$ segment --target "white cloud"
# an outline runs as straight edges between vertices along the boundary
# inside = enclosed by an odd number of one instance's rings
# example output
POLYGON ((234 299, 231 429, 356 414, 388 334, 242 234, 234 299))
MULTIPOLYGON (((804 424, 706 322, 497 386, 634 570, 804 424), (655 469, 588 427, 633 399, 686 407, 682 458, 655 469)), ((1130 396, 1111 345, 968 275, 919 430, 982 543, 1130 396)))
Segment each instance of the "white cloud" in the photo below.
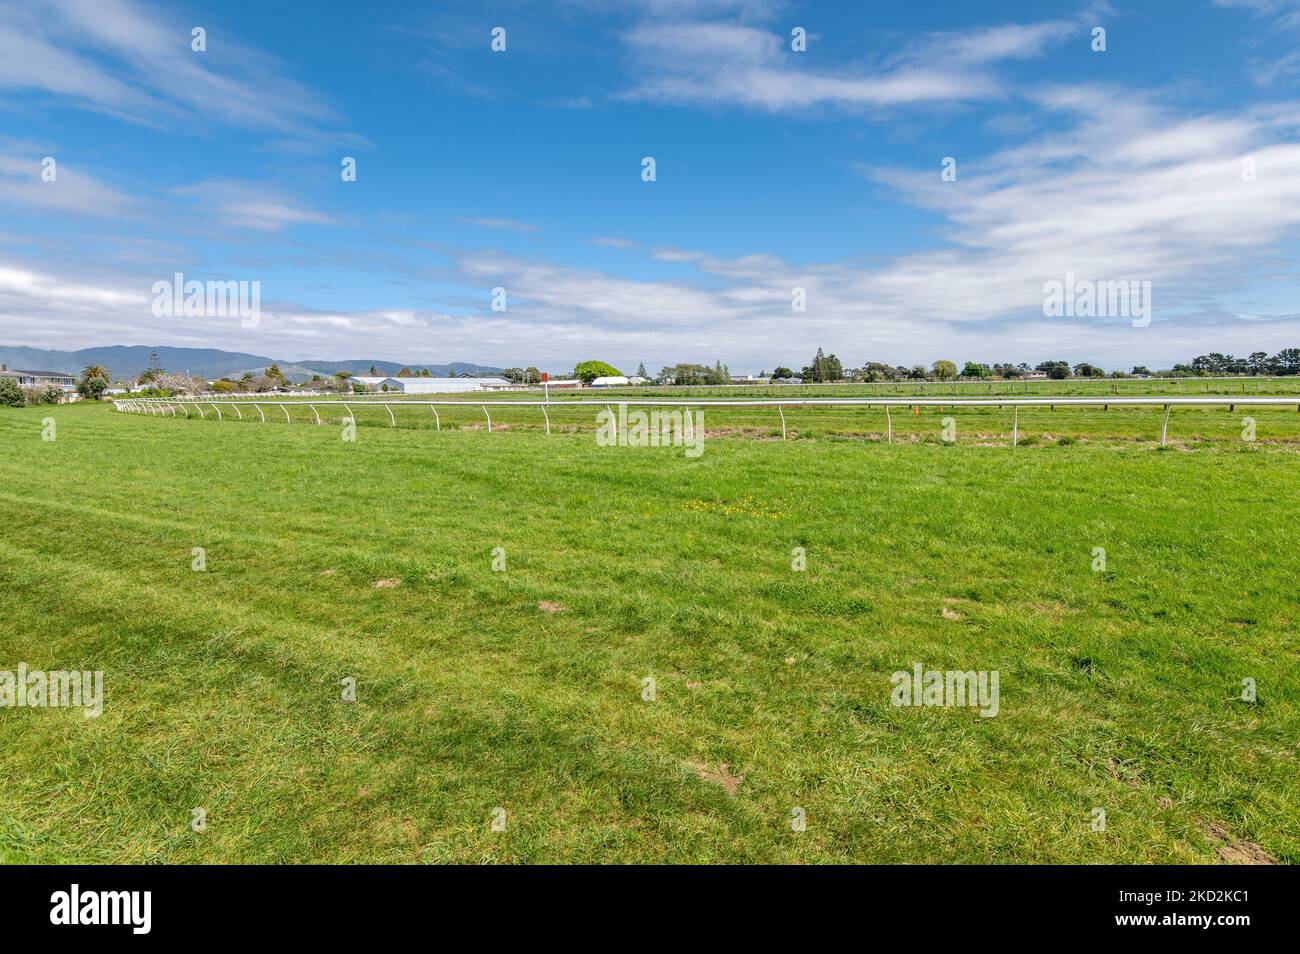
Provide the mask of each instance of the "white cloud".
POLYGON ((55 209, 76 215, 104 216, 125 214, 137 206, 136 200, 126 193, 98 181, 57 156, 42 152, 30 152, 25 155, 0 152, 0 204, 17 203, 49 210, 55 209), (42 178, 42 162, 47 157, 55 160, 53 182, 42 178))
POLYGON ((320 125, 338 122, 338 117, 310 90, 279 75, 272 61, 210 25, 207 52, 193 52, 190 46, 190 24, 125 0, 0 0, 0 90, 42 91, 55 97, 71 99, 74 105, 149 124, 192 125, 196 119, 241 127, 274 130, 320 139, 320 125))
POLYGON ((933 34, 877 66, 813 67, 820 61, 791 51, 789 33, 776 33, 754 26, 717 22, 643 22, 624 36, 632 54, 636 83, 622 95, 624 99, 664 102, 728 103, 776 111, 827 105, 849 108, 887 108, 911 103, 975 101, 1003 94, 1004 85, 989 68, 1000 61, 1040 56, 1075 33, 1084 40, 1082 18, 1030 24, 1011 24, 960 32, 933 34))
POLYGON ((620 237, 612 236, 602 236, 591 239, 591 243, 599 246, 623 250, 629 250, 638 247, 638 243, 632 240, 620 237))
POLYGON ((527 233, 539 231, 539 227, 532 224, 508 218, 490 217, 468 217, 457 220, 463 223, 486 229, 501 230, 527 233))
POLYGON ((170 190, 175 194, 193 200, 199 207, 222 223, 234 227, 250 228, 262 231, 278 231, 288 226, 304 224, 335 224, 336 220, 328 215, 307 208, 285 195, 273 186, 258 182, 215 178, 170 190))
POLYGON ((1213 5, 1224 8, 1237 8, 1250 10, 1257 14, 1274 17, 1278 17, 1287 25, 1295 25, 1300 24, 1300 0, 1213 0, 1213 5))
POLYGON ((1051 48, 1066 41, 1072 36, 1082 40, 1088 35, 1080 30, 1083 20, 1071 19, 1028 24, 1009 24, 934 35, 929 42, 921 44, 911 57, 918 59, 937 60, 962 64, 985 64, 1011 59, 1024 59, 1042 56, 1051 48))

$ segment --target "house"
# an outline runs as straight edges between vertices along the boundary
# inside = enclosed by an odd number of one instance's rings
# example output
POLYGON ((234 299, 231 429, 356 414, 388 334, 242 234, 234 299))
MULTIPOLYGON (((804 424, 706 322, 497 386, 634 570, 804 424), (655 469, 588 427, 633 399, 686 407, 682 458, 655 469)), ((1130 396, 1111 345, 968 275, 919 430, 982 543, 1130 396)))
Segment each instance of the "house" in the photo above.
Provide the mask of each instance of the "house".
POLYGON ((628 378, 629 384, 636 386, 644 385, 650 383, 648 379, 642 376, 634 375, 628 378))
POLYGON ((64 391, 76 391, 76 379, 74 375, 62 372, 44 371, 10 370, 4 365, 0 365, 0 377, 15 379, 18 385, 25 388, 36 387, 55 386, 64 391))
POLYGON ((623 376, 604 376, 595 378, 592 382, 590 386, 594 388, 625 386, 630 383, 628 378, 623 376))
POLYGON ((358 382, 366 386, 369 391, 380 392, 386 391, 408 394, 425 394, 454 393, 510 387, 510 382, 501 377, 405 377, 361 376, 348 377, 348 382, 358 382))

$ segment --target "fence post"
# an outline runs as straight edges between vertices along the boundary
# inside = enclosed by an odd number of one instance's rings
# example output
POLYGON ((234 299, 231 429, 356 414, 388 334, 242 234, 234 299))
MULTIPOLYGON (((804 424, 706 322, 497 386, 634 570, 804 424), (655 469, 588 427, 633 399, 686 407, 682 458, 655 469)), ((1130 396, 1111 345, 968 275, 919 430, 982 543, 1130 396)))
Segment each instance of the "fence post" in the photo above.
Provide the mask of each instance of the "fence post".
POLYGON ((784 416, 783 407, 778 406, 778 408, 780 415, 782 430, 782 437, 783 441, 787 439, 787 431, 786 422, 784 416))
POLYGON ((440 418, 436 406, 430 405, 431 410, 435 417, 435 427, 436 431, 440 431, 440 418))
POLYGON ((259 412, 261 423, 265 423, 265 415, 259 404, 254 404, 255 407, 259 412))
POLYGON ((887 428, 887 443, 892 444, 892 420, 891 407, 886 404, 887 428))
POLYGON ((549 437, 550 431, 549 415, 544 404, 541 407, 545 420, 546 433, 549 437))
POLYGON ((383 405, 388 413, 390 420, 390 426, 395 428, 395 419, 392 411, 390 406, 385 402, 383 405))
POLYGON ((219 408, 216 403, 210 402, 218 416, 219 420, 224 420, 223 416, 219 408))
POLYGON ((316 424, 318 425, 322 424, 319 415, 319 414, 313 404, 308 404, 308 407, 312 410, 315 417, 316 424))
POLYGON ((490 434, 491 430, 491 418, 486 405, 481 405, 481 408, 485 414, 487 421, 487 430, 490 434))
POLYGON ((1013 408, 1013 424, 1012 447, 1015 448, 1018 443, 1018 405, 1013 408))
POLYGON ((1162 425, 1161 440, 1161 446, 1166 446, 1167 428, 1171 406, 1167 404, 1163 407, 1165 412, 1162 425))

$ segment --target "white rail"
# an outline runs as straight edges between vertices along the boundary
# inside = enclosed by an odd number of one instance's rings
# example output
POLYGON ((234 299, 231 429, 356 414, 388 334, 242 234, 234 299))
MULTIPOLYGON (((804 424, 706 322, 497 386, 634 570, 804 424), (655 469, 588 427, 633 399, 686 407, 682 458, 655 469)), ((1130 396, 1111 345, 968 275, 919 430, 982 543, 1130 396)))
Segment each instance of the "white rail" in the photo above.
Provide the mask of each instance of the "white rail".
MULTIPOLYGON (((1180 396, 1126 396, 992 397, 981 398, 935 397, 792 398, 743 400, 703 399, 690 400, 624 399, 528 401, 498 400, 441 400, 437 401, 394 399, 379 403, 383 406, 454 407, 547 407, 588 406, 603 407, 615 404, 635 407, 745 407, 838 406, 882 407, 887 406, 1050 406, 1065 405, 1104 406, 1257 405, 1300 406, 1300 393, 1292 396, 1242 396, 1220 395, 1180 396)), ((113 403, 123 409, 122 405, 188 405, 263 404, 270 406, 309 406, 306 400, 286 401, 241 399, 212 401, 200 398, 148 398, 144 399, 116 399, 113 403)), ((317 400, 317 404, 344 403, 317 400)))
MULTIPOLYGON (((893 439, 891 408, 897 407, 986 407, 1013 407, 1012 448, 1019 444, 1019 408, 1024 407, 1160 407, 1164 412, 1161 429, 1161 445, 1166 446, 1170 412, 1176 406, 1227 406, 1230 412, 1238 406, 1261 407, 1296 406, 1300 412, 1300 396, 1230 396, 1224 395, 1172 396, 1077 396, 1017 398, 1010 397, 966 398, 805 398, 742 400, 586 400, 528 401, 494 400, 397 400, 378 402, 387 412, 391 426, 397 426, 392 407, 429 407, 440 431, 439 407, 479 408, 485 416, 489 433, 493 429, 488 407, 541 409, 547 431, 550 435, 550 411, 568 408, 619 407, 664 408, 776 408, 780 415, 783 441, 787 436, 784 408, 792 407, 841 407, 884 408, 889 442, 893 439)), ((301 407, 311 410, 317 424, 323 423, 315 406, 307 401, 273 401, 240 397, 232 400, 157 398, 126 398, 113 400, 116 411, 176 415, 176 407, 184 409, 187 417, 189 405, 200 411, 203 404, 214 409, 221 420, 220 405, 252 405, 266 423, 261 405, 281 408, 287 422, 293 423, 288 408, 301 407)), ((355 423, 354 413, 345 401, 334 402, 348 411, 349 419, 355 423)))

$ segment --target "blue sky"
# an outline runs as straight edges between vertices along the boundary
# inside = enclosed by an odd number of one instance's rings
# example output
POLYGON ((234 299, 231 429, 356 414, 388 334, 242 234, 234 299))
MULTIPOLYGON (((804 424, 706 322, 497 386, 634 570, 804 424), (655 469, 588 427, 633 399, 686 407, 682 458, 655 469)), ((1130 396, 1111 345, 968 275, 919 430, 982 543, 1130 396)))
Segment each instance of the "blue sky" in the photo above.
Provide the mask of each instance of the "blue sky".
POLYGON ((819 345, 848 363, 1067 359, 1162 366, 1211 350, 1241 353, 1300 345, 1295 257, 1300 220, 1300 0, 878 4, 736 0, 521 3, 165 3, 125 0, 0 1, 0 342, 62 349, 116 343, 216 347, 298 359, 369 357, 425 363, 459 360, 564 370, 591 356, 625 367, 722 359, 737 373, 805 363, 819 345), (1042 286, 1069 273, 1095 281, 1151 281, 1154 309, 1149 327, 1116 318, 1046 318, 1042 286), (263 319, 253 328, 225 316, 155 317, 151 286, 179 271, 188 279, 260 281, 263 319), (357 181, 341 180, 342 157, 356 158, 357 181), (206 29, 207 51, 191 50, 191 28, 206 29), (792 28, 807 30, 807 51, 791 50, 792 28), (506 289, 506 311, 490 309, 492 288, 506 289), (941 180, 943 158, 956 159, 957 181, 941 180), (807 311, 791 310, 793 288, 806 289, 807 311), (505 52, 490 49, 492 28, 505 28, 505 52), (644 156, 655 157, 656 181, 641 180, 644 156), (43 158, 56 159, 56 181, 41 180, 43 158), (1094 27, 1106 29, 1106 51, 1092 50, 1094 27))

